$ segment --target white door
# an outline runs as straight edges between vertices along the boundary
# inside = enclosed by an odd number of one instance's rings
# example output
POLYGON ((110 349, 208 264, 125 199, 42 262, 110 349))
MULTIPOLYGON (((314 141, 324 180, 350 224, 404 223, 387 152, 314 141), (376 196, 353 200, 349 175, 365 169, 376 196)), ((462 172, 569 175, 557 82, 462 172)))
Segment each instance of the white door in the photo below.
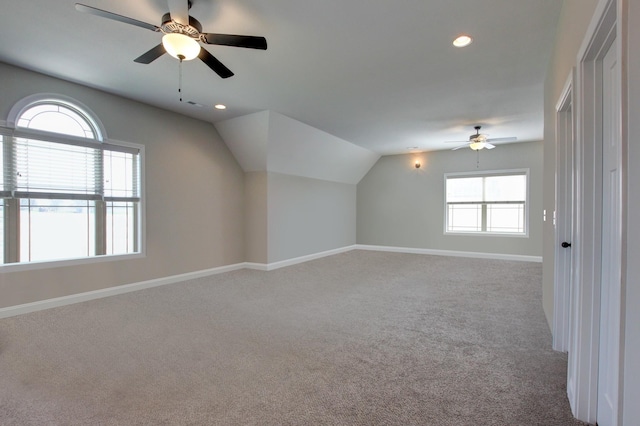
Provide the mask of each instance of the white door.
POLYGON ((570 316, 572 280, 572 259, 571 244, 574 194, 573 189, 574 125, 572 99, 572 83, 573 79, 571 74, 556 109, 556 180, 555 184, 556 198, 556 209, 553 214, 553 223, 555 230, 555 264, 554 299, 553 349, 558 351, 567 352, 569 348, 570 316))
POLYGON ((602 253, 599 345, 597 422, 599 426, 610 426, 618 424, 618 399, 619 377, 621 299, 621 158, 619 125, 620 121, 619 109, 622 102, 619 90, 619 67, 615 41, 602 61, 602 98, 603 102, 602 115, 602 253))

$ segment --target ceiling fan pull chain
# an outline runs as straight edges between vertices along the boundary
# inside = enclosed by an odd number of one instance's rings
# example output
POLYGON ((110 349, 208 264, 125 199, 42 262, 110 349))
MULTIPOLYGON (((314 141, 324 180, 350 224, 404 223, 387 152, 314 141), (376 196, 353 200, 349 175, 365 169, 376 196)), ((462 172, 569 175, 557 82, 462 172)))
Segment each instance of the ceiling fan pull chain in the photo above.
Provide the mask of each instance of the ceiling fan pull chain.
POLYGON ((179 94, 179 101, 181 102, 183 101, 182 96, 182 59, 179 59, 179 86, 178 90, 179 94))

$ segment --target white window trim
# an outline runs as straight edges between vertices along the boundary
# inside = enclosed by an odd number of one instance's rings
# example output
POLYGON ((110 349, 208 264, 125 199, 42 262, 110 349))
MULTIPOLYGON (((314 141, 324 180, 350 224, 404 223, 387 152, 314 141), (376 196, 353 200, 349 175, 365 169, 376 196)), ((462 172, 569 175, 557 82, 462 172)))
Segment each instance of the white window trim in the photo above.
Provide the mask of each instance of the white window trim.
POLYGON ((487 170, 468 172, 453 172, 445 173, 443 179, 443 209, 444 213, 443 222, 443 234, 446 236, 462 236, 485 237, 527 238, 529 238, 530 182, 530 168, 522 168, 520 169, 487 170), (515 174, 526 174, 526 198, 524 216, 525 226, 524 233, 510 233, 478 231, 471 231, 467 232, 459 231, 447 231, 447 219, 448 215, 447 208, 447 204, 446 183, 448 178, 459 177, 485 177, 505 175, 512 175, 515 174))
POLYGON ((108 139, 106 131, 102 123, 99 119, 97 114, 87 106, 73 98, 64 95, 53 93, 41 93, 28 96, 15 103, 9 112, 7 122, 3 123, 8 127, 16 129, 16 121, 26 109, 30 107, 35 103, 39 103, 48 101, 65 104, 75 110, 79 108, 86 113, 85 116, 95 127, 98 133, 96 136, 96 141, 105 141, 108 139))
POLYGON ((5 264, 0 266, 0 273, 18 272, 65 267, 77 266, 98 263, 118 261, 137 259, 146 257, 146 253, 141 250, 141 252, 128 254, 104 255, 95 256, 83 258, 77 258, 65 260, 37 261, 5 264))
MULTIPOLYGON (((103 255, 69 259, 63 259, 47 261, 40 261, 0 264, 0 273, 16 272, 65 267, 84 265, 96 263, 137 259, 146 257, 146 214, 145 177, 145 149, 144 145, 129 142, 114 140, 109 140, 109 143, 139 150, 140 158, 140 199, 139 248, 139 252, 126 254, 103 255)), ((0 121, 0 126, 4 123, 0 121)))
MULTIPOLYGON (((35 102, 50 100, 56 102, 68 103, 75 108, 79 107, 87 114, 100 133, 95 141, 97 143, 109 144, 138 150, 140 161, 140 180, 139 185, 140 197, 139 206, 140 210, 139 235, 139 251, 135 253, 106 255, 102 255, 69 259, 62 259, 46 261, 36 261, 4 264, 0 263, 0 273, 16 272, 75 266, 97 263, 138 259, 146 257, 146 201, 145 178, 146 174, 145 167, 145 145, 112 139, 108 139, 104 127, 95 113, 85 105, 73 98, 55 93, 41 93, 28 96, 15 103, 8 115, 8 120, 0 120, 0 126, 16 130, 16 120, 24 110, 35 102)), ((42 132, 31 129, 19 129, 27 133, 42 134, 42 132)), ((71 136, 67 136, 71 139, 83 139, 71 136)))

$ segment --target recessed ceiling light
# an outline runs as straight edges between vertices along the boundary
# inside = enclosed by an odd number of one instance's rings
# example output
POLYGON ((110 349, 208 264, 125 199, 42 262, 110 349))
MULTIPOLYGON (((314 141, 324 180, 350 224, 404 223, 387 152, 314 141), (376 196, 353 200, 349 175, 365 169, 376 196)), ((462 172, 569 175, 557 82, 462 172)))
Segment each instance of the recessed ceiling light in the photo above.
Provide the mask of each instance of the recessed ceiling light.
POLYGON ((472 43, 473 39, 469 36, 467 35, 460 35, 453 41, 453 45, 456 47, 465 47, 472 43))
POLYGON ((217 104, 213 107, 219 110, 223 110, 226 109, 226 106, 222 104, 217 104))

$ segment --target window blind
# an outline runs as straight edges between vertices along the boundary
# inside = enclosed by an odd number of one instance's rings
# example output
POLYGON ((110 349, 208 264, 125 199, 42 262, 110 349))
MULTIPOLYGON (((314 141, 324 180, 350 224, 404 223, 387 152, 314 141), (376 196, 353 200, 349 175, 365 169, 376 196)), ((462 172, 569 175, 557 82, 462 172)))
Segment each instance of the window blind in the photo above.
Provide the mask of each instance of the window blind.
POLYGON ((448 204, 471 204, 484 203, 488 204, 495 203, 523 203, 526 199, 526 174, 513 174, 511 175, 501 175, 477 177, 457 177, 453 178, 449 177, 446 180, 446 200, 448 204))
POLYGON ((10 137, 10 132, 6 129, 0 128, 0 166, 2 171, 0 173, 0 198, 8 198, 11 194, 10 181, 11 183, 11 171, 5 166, 7 162, 6 158, 11 156, 7 151, 8 144, 4 142, 10 137))
POLYGON ((138 149, 95 141, 63 136, 59 137, 49 135, 41 136, 36 132, 15 130, 11 135, 5 129, 2 133, 3 171, 1 193, 4 197, 25 198, 68 199, 118 201, 139 201, 139 192, 138 149))
POLYGON ((14 142, 15 161, 14 196, 18 198, 66 198, 96 200, 101 198, 103 192, 102 171, 102 150, 31 139, 15 138, 14 142))

